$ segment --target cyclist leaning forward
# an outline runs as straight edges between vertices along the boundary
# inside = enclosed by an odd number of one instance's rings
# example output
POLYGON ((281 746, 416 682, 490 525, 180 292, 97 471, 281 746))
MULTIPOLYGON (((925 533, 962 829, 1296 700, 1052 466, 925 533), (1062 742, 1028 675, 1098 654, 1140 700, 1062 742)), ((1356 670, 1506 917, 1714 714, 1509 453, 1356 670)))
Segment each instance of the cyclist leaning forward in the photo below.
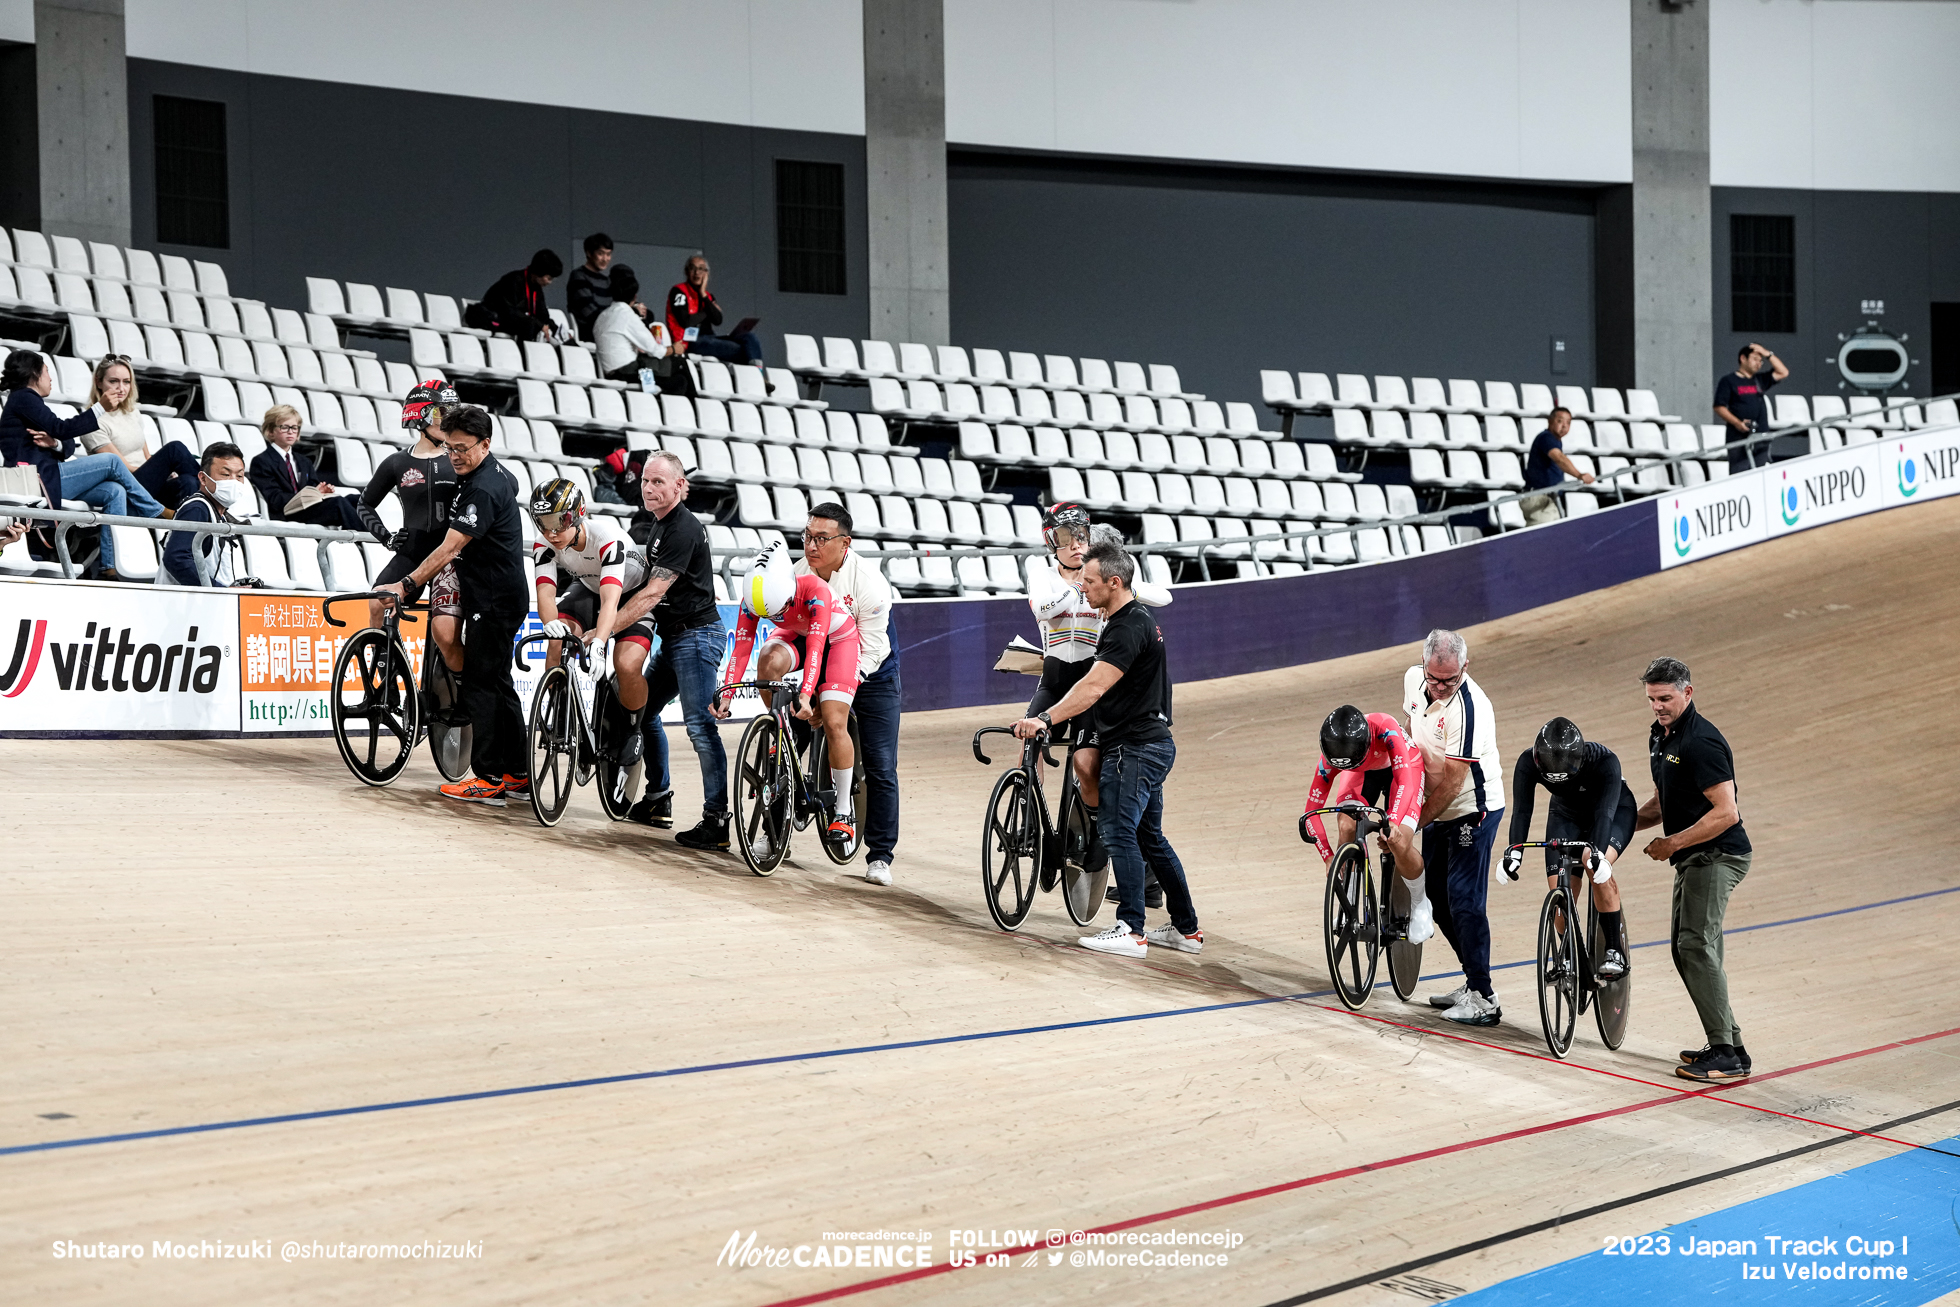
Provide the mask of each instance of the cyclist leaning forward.
MULTIPOLYGON (((1390 714, 1364 714, 1353 705, 1344 705, 1328 715, 1320 729, 1321 756, 1299 825, 1302 840, 1314 844, 1330 871, 1335 847, 1325 831, 1323 818, 1306 814, 1354 800, 1382 809, 1389 821, 1378 837, 1381 851, 1392 855, 1412 904, 1407 936, 1411 943, 1424 943, 1434 932, 1433 908, 1426 891, 1423 859, 1415 835, 1424 794, 1424 761, 1421 752, 1390 714)), ((1339 845, 1353 840, 1355 820, 1344 814, 1337 817, 1339 845)))
MULTIPOLYGON (((1601 933, 1610 943, 1596 970, 1601 979, 1613 982, 1626 974, 1630 962, 1618 945, 1622 938, 1622 904, 1617 880, 1611 878, 1611 868, 1633 836, 1639 804, 1623 779, 1620 761, 1610 747, 1586 741, 1578 727, 1567 718, 1557 716, 1545 724, 1532 747, 1519 755, 1514 770, 1509 844, 1527 841, 1537 785, 1542 784, 1552 797, 1544 831, 1546 840, 1588 840, 1583 864, 1594 873, 1591 891, 1600 916, 1601 933)), ((1523 851, 1507 851, 1502 863, 1504 873, 1515 881, 1522 863, 1523 851)), ((1546 849, 1548 885, 1555 885, 1556 849, 1546 849)))
MULTIPOLYGON (((855 839, 854 754, 847 724, 858 683, 860 642, 853 617, 834 598, 828 584, 813 573, 795 574, 785 544, 776 541, 755 557, 743 582, 732 652, 722 682, 723 690, 744 678, 760 621, 769 620, 774 626, 756 656, 756 680, 784 680, 801 666, 804 672, 793 715, 802 722, 820 721, 827 742, 834 804, 826 839, 845 846, 855 839), (801 662, 795 640, 805 641, 801 662)), ((725 720, 731 712, 726 694, 717 695, 711 712, 725 720)), ((769 856, 765 833, 758 855, 769 856)), ((763 702, 773 707, 773 694, 763 691, 763 702)))
MULTIPOLYGON (((402 402, 402 428, 417 433, 412 449, 392 453, 375 469, 355 508, 364 526, 395 554, 373 581, 376 586, 400 581, 441 544, 447 533, 450 507, 458 480, 440 436, 440 419, 461 405, 458 393, 444 380, 419 382, 402 402), (395 493, 402 512, 402 527, 392 532, 375 510, 390 492, 395 493)), ((451 672, 461 673, 464 657, 460 633, 462 600, 454 562, 439 569, 429 586, 430 632, 451 672)), ((382 621, 382 601, 369 601, 369 625, 379 627, 382 621)))
MULTIPOLYGON (((1112 527, 1092 527, 1089 512, 1076 502, 1060 502, 1046 509, 1042 518, 1043 535, 1056 566, 1052 572, 1031 562, 1028 570, 1029 604, 1042 630, 1044 654, 1041 676, 1025 716, 1035 717, 1059 701, 1093 666, 1104 617, 1086 598, 1082 589, 1084 555, 1091 544, 1106 533, 1119 546, 1123 538, 1112 527)), ((1093 710, 1063 723, 1054 734, 1059 743, 1078 731, 1075 763, 1078 791, 1092 824, 1085 871, 1097 872, 1109 858, 1096 823, 1100 796, 1100 753, 1093 710)), ((1138 579, 1132 590, 1135 601, 1149 607, 1164 607, 1172 601, 1167 588, 1138 579)), ((1146 881, 1145 900, 1147 907, 1162 907, 1163 893, 1152 870, 1146 881)), ((1052 876, 1043 872, 1043 889, 1052 889, 1052 876)), ((1112 883, 1107 892, 1113 902, 1117 891, 1112 883)))

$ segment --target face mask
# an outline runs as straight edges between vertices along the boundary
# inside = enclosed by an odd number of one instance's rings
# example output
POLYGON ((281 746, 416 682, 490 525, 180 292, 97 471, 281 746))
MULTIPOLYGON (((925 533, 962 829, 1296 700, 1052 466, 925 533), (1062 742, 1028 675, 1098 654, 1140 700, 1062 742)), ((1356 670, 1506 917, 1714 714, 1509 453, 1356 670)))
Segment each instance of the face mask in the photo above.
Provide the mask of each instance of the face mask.
POLYGON ((229 511, 242 505, 248 507, 251 503, 245 483, 233 480, 220 480, 213 483, 212 497, 222 506, 229 511))

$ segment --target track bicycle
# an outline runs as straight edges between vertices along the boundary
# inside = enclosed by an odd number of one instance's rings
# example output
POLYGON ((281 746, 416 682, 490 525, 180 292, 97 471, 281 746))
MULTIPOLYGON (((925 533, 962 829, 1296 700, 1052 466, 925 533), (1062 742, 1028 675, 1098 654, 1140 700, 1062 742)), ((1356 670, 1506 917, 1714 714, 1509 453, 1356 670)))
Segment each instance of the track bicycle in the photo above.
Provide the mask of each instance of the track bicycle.
MULTIPOLYGON (((828 743, 817 723, 801 724, 790 711, 801 688, 797 682, 757 680, 719 687, 717 698, 743 690, 772 692, 771 708, 749 722, 734 760, 734 831, 743 860, 756 876, 772 876, 788 855, 791 834, 820 819, 826 829, 835 812, 835 796, 831 788, 828 743), (798 735, 809 735, 807 766, 798 735), (758 844, 766 842, 767 852, 758 852, 758 844)), ((858 832, 847 842, 832 841, 825 828, 818 839, 827 857, 838 866, 848 864, 862 847, 865 786, 865 769, 857 719, 853 712, 847 725, 853 749, 853 806, 858 832)))
POLYGON ((1311 811, 1304 816, 1348 816, 1355 821, 1354 837, 1336 850, 1328 868, 1323 903, 1323 931, 1328 966, 1337 996, 1350 1010, 1362 1008, 1373 990, 1381 952, 1387 946, 1391 984, 1397 996, 1405 1001, 1414 994, 1420 971, 1422 944, 1407 939, 1412 904, 1402 877, 1395 874, 1393 856, 1384 850, 1379 887, 1376 881, 1367 844, 1369 836, 1387 828, 1391 821, 1380 808, 1355 802, 1311 811))
POLYGON ((1596 967, 1608 947, 1617 945, 1623 958, 1630 957, 1623 919, 1619 941, 1601 940, 1597 907, 1587 893, 1586 948, 1579 948, 1576 915, 1572 909, 1574 885, 1587 882, 1582 862, 1587 841, 1547 840, 1509 846, 1514 850, 1545 848, 1558 850, 1553 874, 1555 882, 1543 901, 1538 932, 1537 977, 1540 1015, 1547 1044, 1554 1056, 1563 1059, 1571 1047, 1578 1017, 1592 1005, 1601 1037, 1608 1049, 1617 1049, 1624 1043, 1630 1009, 1631 971, 1610 982, 1599 978, 1596 967))
MULTIPOLYGON (((596 778, 601 807, 612 821, 622 821, 629 811, 643 761, 624 767, 610 757, 616 741, 602 737, 618 692, 610 659, 611 640, 599 641, 596 652, 581 637, 563 636, 559 662, 542 673, 533 695, 527 734, 530 769, 530 802, 539 824, 553 827, 563 815, 574 789, 596 778)), ((521 653, 527 645, 554 639, 540 632, 518 641, 512 654, 521 670, 527 670, 521 653)))
POLYGON ((419 690, 411 659, 399 629, 405 611, 428 612, 427 603, 403 603, 396 594, 372 591, 331 596, 322 601, 322 615, 330 626, 345 627, 347 622, 331 616, 335 604, 383 599, 383 626, 362 628, 345 642, 335 660, 329 706, 334 739, 345 764, 362 783, 378 787, 390 785, 405 767, 416 745, 426 732, 436 767, 446 781, 459 781, 469 770, 472 737, 467 715, 462 711, 459 676, 448 668, 432 634, 425 637, 419 690))
MULTIPOLYGON (((1090 926, 1103 903, 1111 869, 1107 858, 1095 873, 1085 869, 1093 834, 1090 816, 1080 797, 1073 760, 1076 744, 1071 738, 1066 760, 1059 765, 1048 753, 1049 732, 1043 731, 1022 742, 1020 765, 1001 774, 988 801, 981 842, 983 896, 993 921, 1004 931, 1014 931, 1026 918, 1038 889, 1046 893, 1060 883, 1069 919, 1079 926, 1090 926), (1063 771, 1061 798, 1052 819, 1036 760, 1063 771)), ((994 727, 977 730, 971 742, 975 758, 983 765, 992 765, 981 749, 981 739, 988 734, 1013 734, 1012 728, 994 727)))

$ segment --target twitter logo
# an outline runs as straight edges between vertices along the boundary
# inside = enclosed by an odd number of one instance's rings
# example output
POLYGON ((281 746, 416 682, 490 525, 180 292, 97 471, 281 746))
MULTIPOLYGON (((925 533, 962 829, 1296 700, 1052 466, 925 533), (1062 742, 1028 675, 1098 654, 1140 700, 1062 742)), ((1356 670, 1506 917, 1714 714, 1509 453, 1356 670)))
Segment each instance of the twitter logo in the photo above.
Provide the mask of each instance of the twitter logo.
POLYGON ((1061 1251, 1055 1251, 1048 1254, 1048 1265, 1053 1266, 1058 1265, 1065 1254, 1061 1251))

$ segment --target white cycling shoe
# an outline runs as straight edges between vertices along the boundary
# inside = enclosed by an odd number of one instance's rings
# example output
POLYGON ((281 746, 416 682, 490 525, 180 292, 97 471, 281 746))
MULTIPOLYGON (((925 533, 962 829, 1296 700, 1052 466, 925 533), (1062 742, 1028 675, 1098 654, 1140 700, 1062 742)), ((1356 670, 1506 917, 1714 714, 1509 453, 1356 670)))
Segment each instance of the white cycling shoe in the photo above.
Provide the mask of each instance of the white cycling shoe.
POLYGON ((1422 944, 1435 934, 1433 907, 1429 899, 1425 896, 1413 905, 1408 927, 1408 941, 1412 944, 1422 944))

